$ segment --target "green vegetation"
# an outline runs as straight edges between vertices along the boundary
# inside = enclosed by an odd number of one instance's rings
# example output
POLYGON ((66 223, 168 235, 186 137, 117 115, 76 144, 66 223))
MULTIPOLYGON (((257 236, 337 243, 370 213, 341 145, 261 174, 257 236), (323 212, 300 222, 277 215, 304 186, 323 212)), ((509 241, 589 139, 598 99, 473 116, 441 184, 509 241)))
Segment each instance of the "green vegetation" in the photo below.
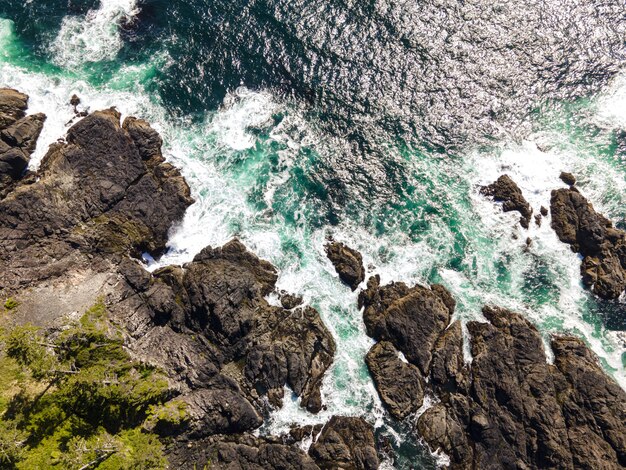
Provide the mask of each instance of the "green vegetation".
POLYGON ((4 304, 4 308, 7 310, 13 310, 18 307, 19 303, 14 299, 11 297, 7 299, 4 304))
POLYGON ((0 469, 52 468, 84 470, 147 469, 165 468, 166 463, 161 444, 152 430, 158 427, 181 425, 185 420, 185 410, 181 403, 165 404, 170 397, 166 380, 156 369, 132 360, 124 349, 121 338, 111 332, 106 320, 104 304, 98 303, 84 314, 82 318, 59 333, 47 333, 29 325, 15 327, 2 331, 0 355, 0 469))

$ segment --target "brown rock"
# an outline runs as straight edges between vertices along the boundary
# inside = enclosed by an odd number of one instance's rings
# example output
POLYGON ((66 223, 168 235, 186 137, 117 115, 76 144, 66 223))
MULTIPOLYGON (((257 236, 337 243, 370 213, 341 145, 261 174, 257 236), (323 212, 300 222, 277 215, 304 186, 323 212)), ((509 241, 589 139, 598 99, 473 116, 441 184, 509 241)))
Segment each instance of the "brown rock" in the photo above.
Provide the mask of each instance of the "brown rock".
MULTIPOLYGON (((469 322, 473 360, 467 386, 441 386, 442 377, 448 376, 448 383, 458 376, 459 366, 447 369, 440 366, 437 352, 433 361, 431 379, 441 395, 441 402, 423 414, 418 423, 418 432, 434 448, 440 448, 451 457, 451 468, 459 469, 482 468, 588 468, 620 468, 624 463, 626 408, 626 393, 603 372, 596 359, 581 341, 573 338, 554 338, 555 366, 547 364, 540 333, 521 316, 499 308, 485 308, 484 313, 491 323, 469 322)), ((444 346, 442 357, 451 357, 444 346)))
POLYGON ((450 311, 439 295, 433 290, 420 286, 409 288, 403 283, 393 283, 379 288, 379 277, 373 277, 368 280, 368 289, 359 295, 359 305, 364 307, 364 319, 368 335, 380 341, 389 341, 400 351, 404 354, 408 361, 420 368, 423 374, 428 374, 431 358, 432 347, 448 324, 451 316, 450 311))
POLYGON ((614 228, 611 222, 603 216, 595 211, 592 205, 577 191, 570 189, 560 189, 552 192, 551 202, 552 226, 560 240, 570 245, 574 251, 580 252, 584 257, 581 267, 581 272, 585 285, 591 288, 595 294, 603 298, 612 299, 619 297, 626 288, 626 232, 614 228))
POLYGON ((354 250, 339 242, 330 242, 325 246, 326 254, 334 266, 341 280, 346 284, 354 291, 364 279, 365 275, 365 270, 363 266, 362 256, 358 251, 354 250))
POLYGON ((372 470, 378 469, 379 464, 373 430, 372 426, 361 418, 333 416, 330 421, 326 424, 317 440, 310 448, 309 454, 321 469, 372 470))
POLYGON ((501 175, 498 180, 490 185, 481 188, 480 193, 486 196, 492 197, 494 201, 503 203, 502 207, 504 212, 517 211, 521 214, 520 225, 524 228, 528 229, 533 210, 524 197, 520 189, 514 181, 507 175, 501 175))
POLYGON ((383 341, 374 345, 366 355, 366 362, 374 380, 377 389, 383 402, 394 418, 401 420, 418 410, 423 405, 424 387, 422 376, 418 368, 401 360, 397 351, 391 343, 383 341))
POLYGON ((576 179, 573 174, 566 172, 561 172, 560 177, 561 180, 566 184, 572 186, 574 186, 576 182, 576 179))

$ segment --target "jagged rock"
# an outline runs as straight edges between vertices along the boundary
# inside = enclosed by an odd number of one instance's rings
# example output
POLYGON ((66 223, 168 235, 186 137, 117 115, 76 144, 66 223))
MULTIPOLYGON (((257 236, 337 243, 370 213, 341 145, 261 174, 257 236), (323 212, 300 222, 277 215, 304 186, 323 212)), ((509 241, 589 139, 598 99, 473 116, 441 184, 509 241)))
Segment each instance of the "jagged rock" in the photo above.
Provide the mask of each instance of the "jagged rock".
POLYGON ((275 267, 251 253, 236 239, 219 248, 207 247, 182 268, 169 267, 156 271, 151 280, 147 280, 132 266, 124 266, 128 292, 117 308, 121 317, 129 310, 141 311, 130 330, 143 339, 134 346, 142 355, 151 357, 166 370, 177 371, 176 362, 191 365, 177 372, 178 380, 191 385, 192 390, 210 387, 210 377, 219 372, 233 378, 239 386, 237 393, 250 402, 261 412, 263 404, 259 397, 267 396, 274 407, 280 406, 286 384, 301 398, 302 406, 315 413, 322 408, 320 389, 324 373, 332 363, 336 344, 315 309, 308 307, 289 310, 269 305, 265 296, 274 290, 277 277, 275 267), (156 352, 154 343, 148 341, 154 331, 148 326, 151 322, 161 325, 169 331, 168 338, 176 338, 172 343, 156 338, 161 344, 156 352), (138 297, 142 298, 139 305, 131 304, 138 297), (199 334, 195 341, 190 340, 191 334, 199 334), (202 351, 203 360, 195 359, 202 351), (173 356, 176 363, 169 362, 173 356))
POLYGON ((597 360, 580 340, 567 337, 554 338, 555 365, 547 364, 541 336, 534 326, 519 315, 502 309, 485 307, 483 313, 491 323, 468 322, 473 360, 468 372, 462 371, 464 386, 458 386, 460 349, 457 343, 449 353, 447 345, 457 342, 447 340, 437 344, 442 357, 453 358, 446 361, 452 368, 438 366, 440 353, 434 353, 432 379, 442 401, 428 410, 420 417, 417 428, 420 435, 434 448, 440 448, 451 457, 451 469, 542 468, 621 468, 625 464, 626 434, 624 426, 626 422, 626 393, 603 372, 597 360), (442 386, 442 377, 447 376, 449 386, 442 386))
POLYGON ((243 395, 240 388, 234 380, 218 374, 210 379, 203 388, 195 390, 181 399, 187 405, 186 411, 193 424, 191 435, 195 437, 202 437, 214 434, 235 434, 252 430, 260 426, 264 422, 262 418, 252 405, 243 395))
POLYGON ((294 442, 300 442, 307 438, 310 438, 314 440, 315 436, 316 438, 323 428, 323 424, 319 424, 315 425, 295 426, 290 427, 289 435, 290 439, 294 442))
POLYGON ((542 223, 542 214, 537 214, 534 216, 535 220, 535 224, 539 227, 541 227, 542 223))
POLYGON ((171 468, 177 468, 181 470, 191 470, 207 468, 219 469, 264 470, 268 469, 285 470, 319 470, 319 468, 307 454, 294 444, 289 445, 267 438, 258 438, 248 435, 235 435, 233 436, 217 436, 201 440, 177 440, 167 448, 168 459, 171 468))
POLYGON ((581 339, 570 337, 554 337, 551 344, 555 357, 554 364, 565 377, 568 384, 567 388, 561 392, 559 399, 563 404, 563 412, 568 430, 574 468, 608 468, 626 465, 626 433, 625 429, 626 419, 625 393, 616 383, 609 379, 599 365, 597 359, 581 339))
POLYGON ((302 297, 294 295, 284 292, 282 292, 280 298, 281 304, 284 308, 289 310, 297 307, 302 305, 303 301, 302 297))
POLYGON ((572 186, 574 186, 576 182, 576 179, 574 175, 570 173, 566 172, 561 172, 560 176, 559 176, 562 181, 566 184, 572 186))
POLYGON ((517 211, 521 214, 520 225, 524 228, 528 228, 533 211, 529 204, 524 197, 520 189, 514 181, 507 175, 501 175, 498 180, 490 185, 481 188, 480 193, 486 196, 492 197, 497 202, 503 202, 502 208, 504 212, 517 211))
POLYGON ((573 251, 581 253, 584 257, 581 267, 581 272, 584 284, 592 289, 594 293, 603 298, 612 299, 619 297, 626 287, 626 232, 614 228, 611 222, 603 216, 595 211, 592 205, 575 189, 560 189, 552 192, 551 199, 552 226, 560 240, 570 245, 573 251))
POLYGON ((28 107, 28 96, 13 89, 5 88, 0 88, 0 129, 4 129, 26 116, 26 111, 28 107))
POLYGON ((357 251, 348 247, 344 244, 339 242, 330 242, 325 246, 326 254, 334 266, 341 280, 354 291, 365 278, 365 270, 363 266, 362 255, 357 251))
POLYGON ((380 277, 374 276, 368 280, 367 289, 359 295, 359 308, 364 307, 364 319, 368 335, 379 341, 389 341, 400 351, 404 354, 407 360, 418 367, 427 376, 432 356, 431 351, 440 334, 446 327, 450 320, 451 313, 444 300, 448 302, 447 296, 442 296, 439 286, 434 291, 425 287, 417 286, 410 288, 403 283, 393 283, 380 287, 380 277))
POLYGON ((149 167, 142 161, 134 141, 120 125, 118 112, 111 110, 92 114, 68 130, 67 143, 53 144, 42 162, 37 181, 15 189, 0 204, 0 244, 6 248, 0 256, 7 269, 0 273, 0 289, 14 288, 66 275, 70 269, 77 270, 82 266, 91 270, 111 271, 108 263, 124 254, 139 256, 144 250, 157 254, 164 250, 169 230, 173 223, 179 221, 192 201, 188 187, 179 173, 162 160, 149 167))
MULTIPOLYGON (((43 324, 75 311, 83 311, 103 296, 111 319, 127 334, 126 346, 134 356, 167 372, 172 382, 172 394, 187 405, 189 416, 187 434, 201 436, 217 433, 239 433, 259 427, 266 407, 264 396, 269 396, 278 407, 285 386, 291 387, 310 411, 322 409, 320 389, 323 375, 332 362, 336 344, 315 310, 309 307, 288 310, 269 305, 264 297, 274 290, 277 277, 275 267, 253 255, 236 239, 220 248, 206 247, 185 267, 169 266, 150 274, 133 258, 146 251, 156 255, 164 251, 171 226, 181 219, 192 201, 188 187, 178 170, 165 162, 161 152, 162 138, 144 121, 128 117, 121 126, 119 113, 112 109, 93 113, 70 128, 66 141, 53 144, 42 162, 36 181, 18 181, 15 188, 0 203, 0 259, 4 265, 0 277, 0 291, 7 296, 19 291, 20 313, 27 320, 43 324)), ((1 137, 31 149, 30 127, 38 118, 12 113, 16 119, 1 137)))
POLYGON ((391 343, 384 341, 376 344, 371 348, 366 357, 366 362, 374 380, 377 389, 383 402, 394 418, 401 420, 418 410, 423 405, 423 380, 418 368, 399 359, 399 353, 391 343))
POLYGON ((46 116, 42 114, 38 114, 27 116, 25 112, 27 108, 28 96, 10 89, 0 89, 0 199, 4 198, 14 187, 16 183, 24 174, 30 161, 30 157, 36 148, 36 142, 43 128, 46 116))
POLYGON ((361 418, 333 416, 325 426, 317 440, 310 448, 309 454, 321 469, 371 470, 378 469, 379 463, 374 435, 372 426, 361 418))
POLYGON ((549 214, 547 213, 549 213, 547 208, 543 206, 541 206, 540 210, 540 214, 545 217, 549 214))

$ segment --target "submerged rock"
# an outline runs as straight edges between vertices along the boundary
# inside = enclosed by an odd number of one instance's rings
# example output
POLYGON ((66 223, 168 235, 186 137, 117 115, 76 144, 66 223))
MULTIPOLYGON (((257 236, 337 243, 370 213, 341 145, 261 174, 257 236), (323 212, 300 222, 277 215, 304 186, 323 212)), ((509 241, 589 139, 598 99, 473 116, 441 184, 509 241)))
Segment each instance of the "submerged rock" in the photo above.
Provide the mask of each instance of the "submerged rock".
POLYGON ((379 467, 379 462, 374 435, 373 427, 361 418, 333 416, 322 430, 317 440, 310 448, 309 454, 316 462, 321 469, 375 470, 379 467))
POLYGON ((516 211, 521 214, 520 221, 520 225, 524 228, 528 228, 533 211, 529 204, 524 197, 520 189, 514 181, 507 175, 501 175, 498 180, 490 185, 481 188, 480 193, 486 196, 492 197, 494 201, 503 203, 502 207, 504 212, 516 211))
POLYGON ((561 241, 570 245, 573 251, 578 252, 583 256, 581 271, 584 284, 592 289, 595 294, 606 299, 617 299, 626 288, 626 232, 613 227, 611 221, 595 211, 592 205, 575 189, 560 189, 552 192, 551 201, 552 227, 561 241))
POLYGON ((330 242, 325 246, 326 254, 334 266, 341 280, 354 291, 365 278, 365 271, 361 254, 357 251, 348 247, 344 244, 339 242, 330 242))

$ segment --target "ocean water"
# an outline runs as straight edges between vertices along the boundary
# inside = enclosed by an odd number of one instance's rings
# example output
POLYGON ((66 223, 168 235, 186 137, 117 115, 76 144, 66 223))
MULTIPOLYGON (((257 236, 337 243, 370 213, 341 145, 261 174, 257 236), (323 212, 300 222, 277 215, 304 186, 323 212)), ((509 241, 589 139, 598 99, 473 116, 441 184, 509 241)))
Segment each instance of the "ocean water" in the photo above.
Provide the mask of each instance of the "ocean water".
POLYGON ((301 409, 295 398, 270 416, 258 433, 282 433, 293 423, 320 423, 335 414, 364 416, 397 447, 400 457, 386 468, 435 468, 447 458, 423 446, 409 431, 417 416, 397 425, 386 418, 363 359, 373 342, 366 335, 354 293, 340 283, 322 248, 329 235, 361 251, 369 274, 379 274, 384 282, 443 283, 458 300, 456 318, 480 321, 483 304, 496 304, 524 313, 545 336, 548 360, 550 334, 569 333, 585 339, 620 386, 626 387, 626 303, 598 301, 580 285, 579 257, 557 239, 547 217, 540 227, 520 228, 517 217, 479 195, 479 188, 506 172, 517 182, 536 212, 549 204, 551 190, 565 185, 557 178, 562 170, 576 174, 581 192, 620 228, 626 228, 626 156, 618 145, 618 132, 626 128, 626 47, 623 42, 626 14, 619 2, 573 1, 568 5, 530 1, 515 7, 506 2, 394 2, 173 1, 144 0, 24 1, 4 0, 0 8, 0 83, 30 94, 30 110, 49 115, 30 166, 36 168, 51 142, 64 135, 74 116, 68 100, 76 92, 88 111, 115 106, 124 114, 146 118, 163 135, 167 160, 181 168, 197 200, 180 225, 172 230, 168 253, 148 267, 187 262, 206 245, 219 246, 235 236, 281 270, 277 287, 302 295, 307 303, 318 309, 337 342, 337 355, 321 390, 328 409, 315 416, 301 409))

